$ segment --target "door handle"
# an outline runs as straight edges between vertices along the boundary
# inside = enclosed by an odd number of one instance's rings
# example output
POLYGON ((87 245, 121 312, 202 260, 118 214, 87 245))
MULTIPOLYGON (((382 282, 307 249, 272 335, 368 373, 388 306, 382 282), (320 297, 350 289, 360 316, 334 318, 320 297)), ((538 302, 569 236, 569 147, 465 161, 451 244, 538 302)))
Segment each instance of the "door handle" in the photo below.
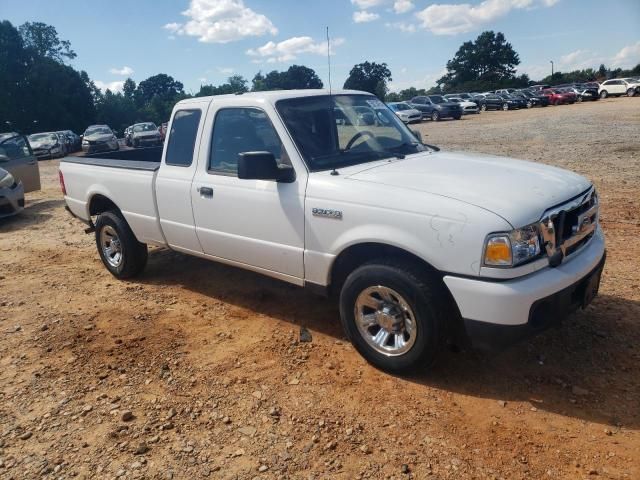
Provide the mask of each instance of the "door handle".
POLYGON ((213 188, 209 187, 198 187, 197 190, 201 197, 206 198, 212 198, 213 196, 213 188))

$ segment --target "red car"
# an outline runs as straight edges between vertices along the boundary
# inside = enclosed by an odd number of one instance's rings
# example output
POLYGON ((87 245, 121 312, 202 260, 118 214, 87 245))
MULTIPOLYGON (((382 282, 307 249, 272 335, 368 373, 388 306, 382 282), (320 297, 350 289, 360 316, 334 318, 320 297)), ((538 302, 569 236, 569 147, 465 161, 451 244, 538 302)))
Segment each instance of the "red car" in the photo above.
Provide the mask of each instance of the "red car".
POLYGON ((577 100, 577 95, 572 92, 567 92, 556 89, 543 89, 541 94, 548 97, 550 104, 554 105, 565 104, 574 104, 577 100))

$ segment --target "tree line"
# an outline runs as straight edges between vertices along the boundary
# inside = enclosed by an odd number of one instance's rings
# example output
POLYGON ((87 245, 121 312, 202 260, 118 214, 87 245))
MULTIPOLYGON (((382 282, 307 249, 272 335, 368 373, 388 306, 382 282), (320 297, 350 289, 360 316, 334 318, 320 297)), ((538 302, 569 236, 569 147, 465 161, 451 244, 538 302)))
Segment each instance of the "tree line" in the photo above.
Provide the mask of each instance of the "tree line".
MULTIPOLYGON (((232 75, 222 85, 203 84, 197 93, 189 94, 184 91, 184 85, 169 75, 159 73, 137 83, 130 78, 126 78, 121 92, 101 91, 84 71, 78 71, 64 63, 77 57, 68 41, 60 39, 55 27, 38 22, 28 22, 16 28, 7 20, 0 22, 0 131, 17 131, 28 134, 38 131, 50 131, 70 129, 80 133, 92 123, 106 123, 121 133, 130 124, 150 120, 158 124, 167 121, 176 102, 184 98, 283 89, 315 89, 323 87, 323 83, 314 70, 305 66, 293 65, 284 71, 258 72, 250 81, 239 75, 232 75)), ((370 92, 385 101, 403 101, 419 95, 468 91, 482 91, 513 87, 526 87, 533 83, 526 74, 516 76, 516 67, 521 63, 518 55, 502 33, 487 31, 480 34, 475 41, 464 42, 447 65, 447 72, 428 90, 413 87, 396 92, 388 92, 392 74, 386 63, 364 62, 353 66, 344 84, 344 88, 370 92)), ((557 72, 539 82, 551 84, 604 80, 613 76, 629 76, 640 75, 640 64, 631 70, 609 70, 602 64, 598 70, 588 69, 565 73, 557 72)))

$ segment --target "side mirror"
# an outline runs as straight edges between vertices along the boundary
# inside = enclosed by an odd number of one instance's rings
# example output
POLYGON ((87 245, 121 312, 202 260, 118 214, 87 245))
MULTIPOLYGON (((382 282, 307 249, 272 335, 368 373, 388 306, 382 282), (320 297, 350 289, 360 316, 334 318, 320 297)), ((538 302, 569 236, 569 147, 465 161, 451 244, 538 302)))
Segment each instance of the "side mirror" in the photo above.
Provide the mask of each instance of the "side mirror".
POLYGON ((253 152, 243 152, 238 154, 238 161, 237 166, 239 179, 256 180, 270 180, 285 183, 292 183, 295 179, 295 170, 290 166, 286 165, 278 166, 275 157, 271 152, 263 151, 257 151, 253 152))
POLYGON ((423 143, 422 138, 421 132, 416 130, 412 130, 414 129, 411 130, 413 134, 419 142, 421 144, 423 143))

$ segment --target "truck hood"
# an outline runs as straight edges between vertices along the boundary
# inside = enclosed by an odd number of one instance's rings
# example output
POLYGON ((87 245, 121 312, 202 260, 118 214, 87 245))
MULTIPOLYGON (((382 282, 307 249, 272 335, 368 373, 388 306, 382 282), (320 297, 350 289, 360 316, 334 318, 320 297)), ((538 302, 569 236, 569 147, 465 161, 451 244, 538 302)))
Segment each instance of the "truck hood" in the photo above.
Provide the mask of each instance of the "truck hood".
POLYGON ((98 141, 105 142, 110 140, 113 138, 113 134, 95 133, 97 134, 93 134, 89 135, 83 137, 83 140, 92 141, 98 141))
POLYGON ((401 189, 411 189, 435 195, 452 198, 490 211, 502 217, 516 229, 539 220, 544 212, 551 207, 563 203, 588 189, 592 185, 586 178, 569 171, 542 164, 483 154, 455 152, 443 152, 424 153, 409 156, 402 160, 380 163, 348 175, 351 180, 375 183, 401 189))

